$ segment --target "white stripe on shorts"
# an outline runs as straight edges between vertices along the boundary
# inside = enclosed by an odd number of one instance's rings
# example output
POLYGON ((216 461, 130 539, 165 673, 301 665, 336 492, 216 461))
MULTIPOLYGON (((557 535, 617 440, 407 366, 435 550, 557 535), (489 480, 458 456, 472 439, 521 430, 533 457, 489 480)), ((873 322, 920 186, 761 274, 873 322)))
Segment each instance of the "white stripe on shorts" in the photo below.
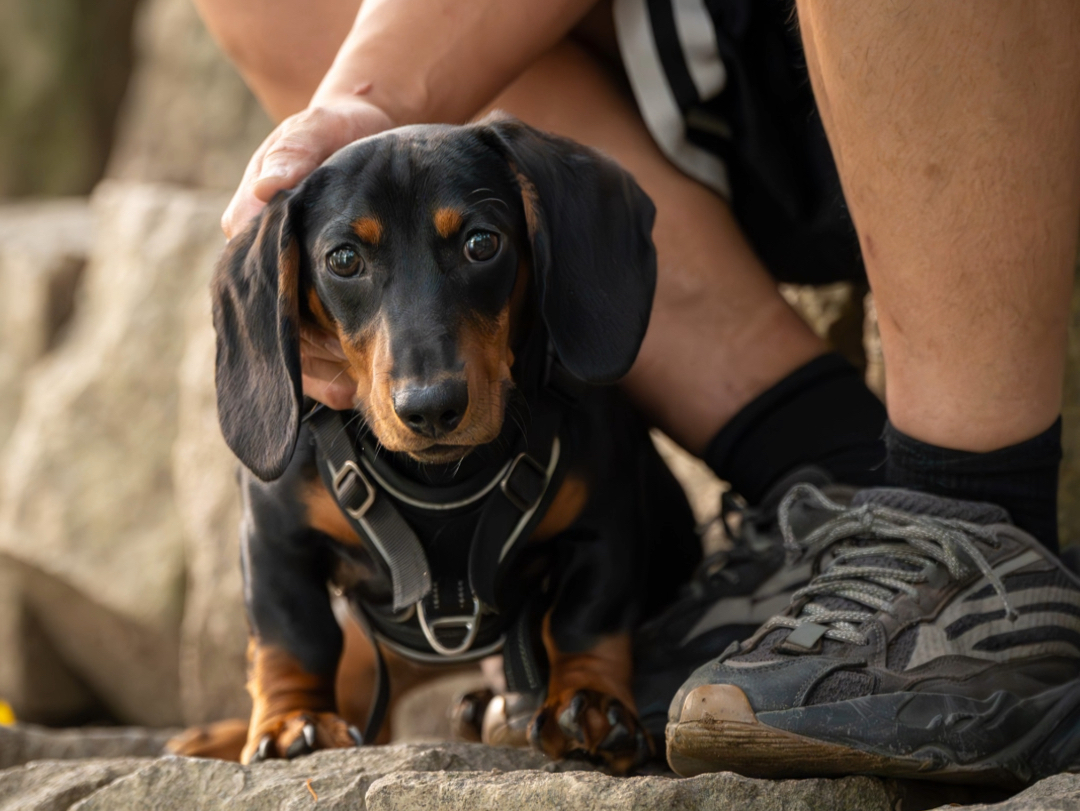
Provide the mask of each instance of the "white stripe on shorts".
MULTIPOLYGON (((614 19, 621 55, 638 105, 649 131, 665 155, 682 171, 725 197, 730 199, 730 186, 726 168, 718 157, 690 143, 687 139, 684 119, 664 72, 654 38, 645 0, 614 0, 614 19)), ((715 83, 715 68, 711 78, 706 67, 701 68, 702 81, 715 83)), ((701 47, 702 37, 699 32, 691 36, 696 51, 701 47)), ((713 50, 715 54, 715 35, 710 22, 707 35, 713 38, 713 50)), ((679 36, 682 41, 684 23, 678 23, 679 36)), ((692 72, 692 77, 697 85, 698 76, 692 72)))

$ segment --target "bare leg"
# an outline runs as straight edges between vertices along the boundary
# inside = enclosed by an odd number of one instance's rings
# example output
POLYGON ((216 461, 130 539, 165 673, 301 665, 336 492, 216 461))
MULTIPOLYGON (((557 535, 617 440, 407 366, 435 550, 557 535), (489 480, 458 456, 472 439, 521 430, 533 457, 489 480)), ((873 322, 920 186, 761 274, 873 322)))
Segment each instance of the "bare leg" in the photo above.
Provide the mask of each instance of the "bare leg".
POLYGON ((758 394, 824 351, 824 346, 788 306, 742 236, 725 201, 675 169, 657 149, 633 105, 595 59, 577 45, 565 42, 539 60, 495 101, 495 105, 536 126, 601 149, 625 166, 657 204, 657 219, 653 235, 658 250, 659 278, 650 327, 640 354, 626 382, 627 389, 665 431, 692 452, 700 453, 722 425, 758 394))
POLYGON ((1038 0, 913 0, 903 3, 844 0, 798 0, 798 9, 812 80, 858 233, 880 317, 890 418, 899 430, 924 442, 958 450, 989 451, 1031 438, 1050 426, 1060 411, 1067 319, 1080 206, 1080 5, 1038 0))
POLYGON ((277 121, 303 109, 332 63, 357 14, 361 0, 245 0, 195 0, 195 4, 209 31, 237 68, 266 111, 277 121))

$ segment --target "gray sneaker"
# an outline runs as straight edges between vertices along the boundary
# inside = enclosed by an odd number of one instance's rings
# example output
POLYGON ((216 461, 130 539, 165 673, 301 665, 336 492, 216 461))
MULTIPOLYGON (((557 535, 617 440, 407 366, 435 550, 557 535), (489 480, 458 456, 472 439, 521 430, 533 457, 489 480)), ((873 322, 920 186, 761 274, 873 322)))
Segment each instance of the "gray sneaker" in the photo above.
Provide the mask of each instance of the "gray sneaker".
POLYGON ((1031 537, 1011 524, 1005 511, 992 505, 955 501, 898 489, 863 490, 847 505, 837 504, 811 485, 798 485, 785 497, 779 512, 785 542, 794 557, 814 563, 815 577, 795 593, 788 609, 767 621, 747 642, 735 643, 717 659, 697 669, 672 701, 667 729, 668 763, 681 776, 728 769, 759 778, 864 774, 1015 786, 1080 765, 1080 580, 1031 537))

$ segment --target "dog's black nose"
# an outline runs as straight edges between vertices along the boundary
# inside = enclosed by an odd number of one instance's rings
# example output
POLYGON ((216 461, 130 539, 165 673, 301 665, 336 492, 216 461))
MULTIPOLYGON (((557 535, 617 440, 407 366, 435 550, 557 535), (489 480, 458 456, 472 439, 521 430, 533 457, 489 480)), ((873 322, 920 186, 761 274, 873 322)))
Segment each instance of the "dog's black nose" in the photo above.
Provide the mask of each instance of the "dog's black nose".
POLYGON ((402 422, 415 432, 428 438, 438 438, 453 431, 460 423, 468 406, 469 398, 467 382, 462 380, 446 380, 430 386, 404 389, 394 393, 393 400, 395 411, 402 422))

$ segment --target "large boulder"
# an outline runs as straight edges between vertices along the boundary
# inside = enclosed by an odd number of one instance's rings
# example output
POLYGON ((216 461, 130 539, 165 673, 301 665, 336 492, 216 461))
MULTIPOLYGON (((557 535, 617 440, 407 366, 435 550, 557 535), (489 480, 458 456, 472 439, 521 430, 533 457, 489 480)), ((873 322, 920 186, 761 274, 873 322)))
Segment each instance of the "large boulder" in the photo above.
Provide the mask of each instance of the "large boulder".
POLYGON ((121 113, 119 130, 107 175, 116 179, 172 183, 231 192, 236 186, 251 155, 270 130, 272 125, 236 72, 211 39, 190 0, 144 0, 136 24, 137 67, 121 113))
POLYGON ((205 301, 207 280, 222 243, 216 224, 224 201, 220 195, 162 186, 111 183, 100 187, 92 200, 99 226, 77 311, 64 344, 28 373, 20 418, 0 458, 0 556, 13 562, 24 595, 42 629, 62 657, 119 720, 154 725, 177 724, 181 719, 178 667, 180 626, 184 609, 186 574, 183 525, 174 490, 173 452, 180 426, 180 372, 191 301, 205 301))

